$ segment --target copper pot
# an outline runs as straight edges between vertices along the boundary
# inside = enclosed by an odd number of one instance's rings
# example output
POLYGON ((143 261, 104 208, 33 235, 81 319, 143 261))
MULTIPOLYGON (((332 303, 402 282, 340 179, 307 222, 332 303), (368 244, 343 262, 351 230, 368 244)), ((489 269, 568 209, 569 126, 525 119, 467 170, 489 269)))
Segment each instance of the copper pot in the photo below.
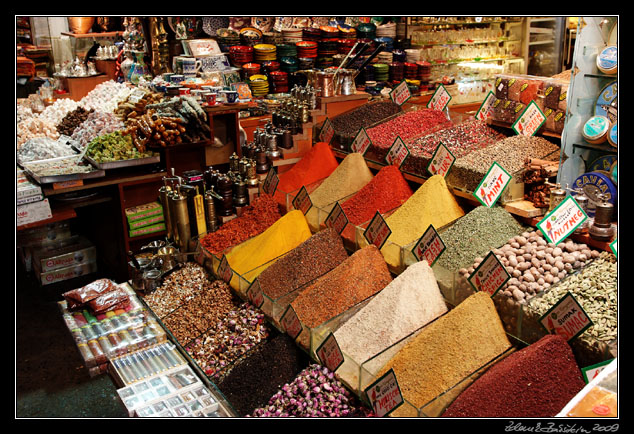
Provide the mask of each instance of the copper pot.
POLYGON ((69 28, 72 33, 79 34, 84 34, 88 33, 91 29, 95 21, 95 17, 68 17, 69 28))

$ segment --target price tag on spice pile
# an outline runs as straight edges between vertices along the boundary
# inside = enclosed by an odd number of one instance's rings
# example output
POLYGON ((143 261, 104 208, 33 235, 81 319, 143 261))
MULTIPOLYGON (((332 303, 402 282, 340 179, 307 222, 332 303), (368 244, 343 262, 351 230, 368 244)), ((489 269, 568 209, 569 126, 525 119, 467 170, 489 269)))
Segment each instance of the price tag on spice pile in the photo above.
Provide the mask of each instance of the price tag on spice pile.
POLYGON ((612 251, 615 256, 615 257, 619 257, 618 256, 617 239, 616 239, 611 243, 609 245, 612 251))
POLYGON ((390 370, 366 389, 365 388, 365 393, 375 413, 379 418, 387 415, 404 403, 404 400, 394 373, 393 369, 390 370))
POLYGON ((300 321, 296 313, 290 304, 279 321, 285 331, 291 338, 296 339, 302 331, 302 326, 300 321))
POLYGON ((248 287, 246 294, 248 299, 252 304, 258 308, 261 308, 264 302, 264 298, 261 287, 257 278, 256 278, 252 284, 248 287))
POLYGON ((615 359, 610 359, 584 368, 581 368, 582 374, 586 383, 586 384, 590 382, 615 359))
POLYGON ((446 246, 432 224, 429 227, 417 242, 412 250, 413 255, 420 261, 425 259, 431 268, 436 261, 445 250, 446 246))
POLYGON ((316 353, 322 364, 331 371, 335 372, 343 362, 344 358, 339 346, 333 334, 331 332, 317 349, 316 353))
POLYGON ((401 106, 411 98, 411 93, 408 86, 406 81, 404 79, 400 84, 395 87, 389 94, 390 97, 395 104, 401 106))
POLYGON ((481 182, 478 186, 473 194, 482 204, 490 208, 494 205, 512 178, 510 174, 503 169, 497 162, 494 162, 481 182))
POLYGON ((293 199, 292 202, 294 208, 300 210, 305 215, 310 209, 313 205, 309 195, 305 186, 302 187, 293 199))
POLYGON ((436 149, 427 167, 428 172, 432 175, 440 175, 445 177, 453 165, 456 159, 456 157, 450 152, 446 146, 440 143, 436 149))
POLYGON ((364 236, 370 244, 374 244, 377 248, 381 249, 383 245, 390 236, 392 232, 385 220, 381 215, 378 210, 368 226, 364 232, 364 236))
POLYGON ((351 151, 359 153, 364 155, 367 150, 371 145, 371 141, 364 127, 362 127, 357 134, 355 138, 351 144, 351 151))
POLYGON ((329 118, 326 118, 319 133, 318 137, 321 142, 327 142, 329 145, 334 135, 334 127, 332 123, 329 118))
POLYGON ((340 236, 348 224, 349 220, 346 215, 343 209, 337 201, 329 214, 326 218, 324 222, 325 226, 333 228, 340 236))
POLYGON ((545 329, 550 333, 560 335, 568 341, 578 336, 588 328, 594 324, 581 306, 569 291, 552 307, 540 318, 540 322, 545 329))
POLYGON ((546 116, 533 100, 530 102, 512 126, 512 128, 518 135, 533 136, 541 127, 546 120, 546 116))
POLYGON ((428 102, 426 106, 428 108, 437 110, 442 111, 446 108, 452 98, 450 94, 442 84, 436 89, 436 90, 428 102))
POLYGON ((496 97, 492 91, 489 91, 486 97, 483 102, 480 106, 474 117, 479 120, 485 121, 492 116, 494 107, 494 102, 496 101, 496 97))
POLYGON ((262 185, 262 189, 265 193, 270 195, 274 195, 276 190, 279 183, 279 178, 274 168, 272 167, 267 174, 266 178, 264 180, 262 185))
POLYGON ((228 283, 230 282, 233 276, 233 272, 230 267, 228 261, 226 257, 226 255, 223 255, 217 270, 217 274, 219 278, 228 283))
POLYGON ((408 156, 409 156, 410 152, 403 140, 398 135, 393 144, 390 148, 385 158, 388 164, 392 165, 393 164, 400 168, 400 167, 408 156))
POLYGON ((492 297, 500 290, 511 277, 504 266, 493 252, 491 251, 482 261, 467 279, 474 289, 478 291, 486 292, 492 297))
POLYGON ((537 223, 537 227, 548 241, 556 245, 569 236, 581 224, 587 219, 587 215, 572 196, 567 196, 561 203, 537 223))

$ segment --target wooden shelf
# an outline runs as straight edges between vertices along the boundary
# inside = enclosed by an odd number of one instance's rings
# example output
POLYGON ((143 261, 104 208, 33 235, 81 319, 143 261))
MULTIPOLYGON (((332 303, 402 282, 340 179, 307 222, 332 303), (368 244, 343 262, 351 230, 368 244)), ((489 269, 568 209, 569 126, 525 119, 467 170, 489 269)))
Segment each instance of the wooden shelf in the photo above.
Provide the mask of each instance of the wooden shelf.
POLYGON ((115 31, 113 32, 101 32, 93 33, 77 34, 70 32, 61 32, 62 35, 71 37, 79 39, 88 38, 112 38, 124 35, 122 31, 115 31))

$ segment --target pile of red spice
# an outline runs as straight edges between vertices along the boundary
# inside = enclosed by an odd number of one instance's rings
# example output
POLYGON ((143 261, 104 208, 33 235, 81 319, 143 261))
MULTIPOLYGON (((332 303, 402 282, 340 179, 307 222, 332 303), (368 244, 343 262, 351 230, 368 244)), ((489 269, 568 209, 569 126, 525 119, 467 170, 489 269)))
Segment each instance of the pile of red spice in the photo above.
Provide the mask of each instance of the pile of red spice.
POLYGON ((547 335, 535 343, 512 354, 494 365, 461 394, 445 411, 442 417, 532 417, 539 418, 556 416, 585 385, 584 381, 569 344, 560 335, 547 335))
POLYGON ((339 164, 327 142, 318 142, 308 151, 304 155, 292 168, 285 172, 279 174, 279 183, 276 190, 283 192, 288 193, 298 190, 302 187, 316 182, 329 176, 339 164))
POLYGON ((353 196, 341 204, 342 208, 351 224, 359 225, 372 219, 377 211, 383 214, 399 206, 407 200, 413 193, 411 188, 398 168, 392 164, 384 167, 375 175, 371 181, 367 184, 353 196))
POLYGON ((416 110, 408 111, 385 122, 379 124, 374 127, 367 129, 367 133, 374 147, 387 148, 391 147, 398 136, 407 144, 411 140, 421 135, 428 133, 430 129, 451 126, 453 122, 450 122, 442 111, 430 109, 422 109, 416 110))
POLYGON ((228 248, 235 246, 263 232, 280 218, 281 214, 277 203, 270 195, 262 194, 246 207, 241 215, 223 224, 217 231, 209 233, 200 240, 201 245, 208 251, 213 254, 218 255, 228 248))

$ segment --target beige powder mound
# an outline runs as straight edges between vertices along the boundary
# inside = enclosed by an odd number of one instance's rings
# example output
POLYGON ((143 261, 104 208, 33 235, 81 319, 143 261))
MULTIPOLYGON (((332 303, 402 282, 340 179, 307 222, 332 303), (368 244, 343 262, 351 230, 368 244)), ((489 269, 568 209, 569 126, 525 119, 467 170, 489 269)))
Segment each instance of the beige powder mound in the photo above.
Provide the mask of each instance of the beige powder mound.
MULTIPOLYGON (((409 403, 419 409, 441 394, 454 386, 466 377, 511 347, 493 302, 487 293, 477 292, 469 297, 455 308, 428 325, 399 351, 392 358, 381 370, 377 378, 389 370, 393 369, 404 399, 409 403)), ((407 403, 393 412, 393 416, 402 416, 407 409, 407 403)))

